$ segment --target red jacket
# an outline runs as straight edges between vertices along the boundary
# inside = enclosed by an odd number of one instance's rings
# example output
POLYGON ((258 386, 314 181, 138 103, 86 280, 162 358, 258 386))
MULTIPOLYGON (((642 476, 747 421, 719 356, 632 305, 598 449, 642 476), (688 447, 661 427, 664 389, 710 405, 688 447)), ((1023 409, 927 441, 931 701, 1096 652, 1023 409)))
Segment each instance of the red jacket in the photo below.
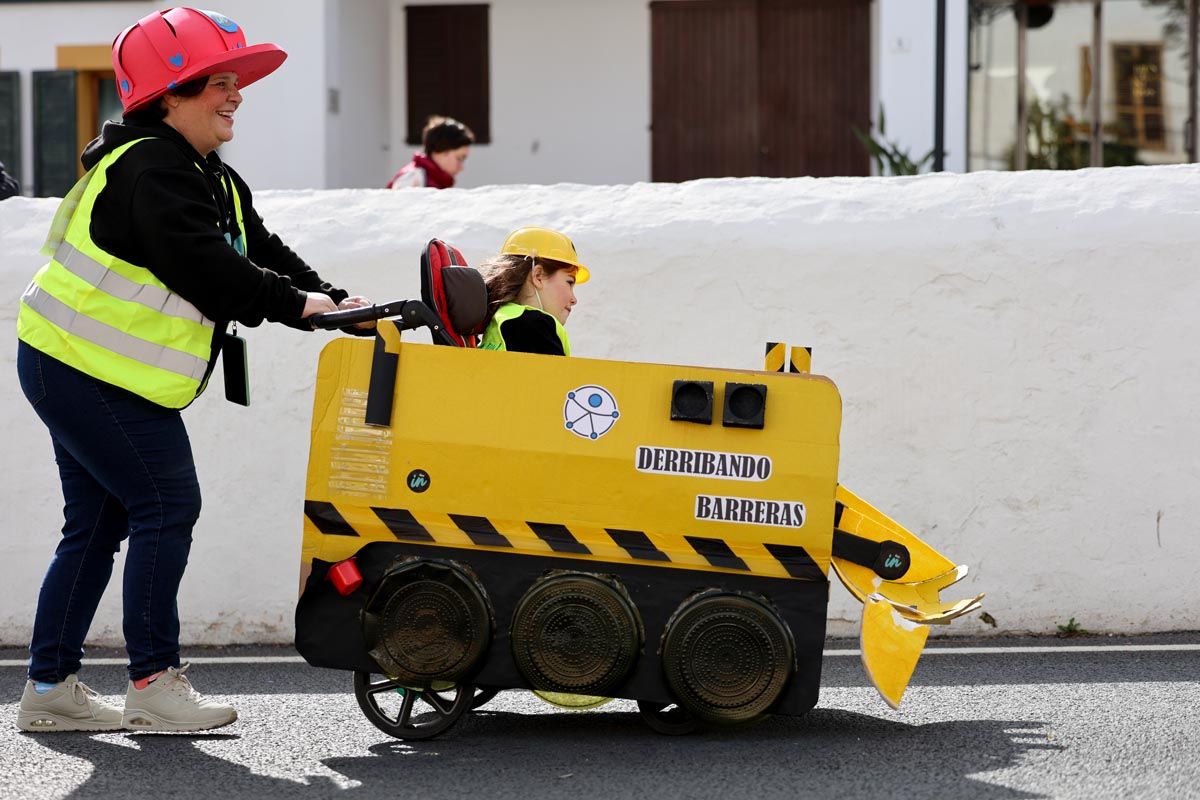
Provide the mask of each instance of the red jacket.
POLYGON ((440 189, 451 188, 454 184, 454 177, 442 169, 428 156, 422 152, 416 152, 411 161, 400 169, 387 184, 386 188, 392 189, 397 181, 420 169, 423 174, 423 186, 440 189))

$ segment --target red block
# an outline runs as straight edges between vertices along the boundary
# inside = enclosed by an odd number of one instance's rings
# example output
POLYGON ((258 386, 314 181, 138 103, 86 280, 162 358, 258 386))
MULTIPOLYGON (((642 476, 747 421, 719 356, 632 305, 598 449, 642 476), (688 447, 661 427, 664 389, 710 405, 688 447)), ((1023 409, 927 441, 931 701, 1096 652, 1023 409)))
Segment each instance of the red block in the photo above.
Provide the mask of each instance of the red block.
POLYGON ((328 577, 340 595, 346 596, 354 592, 361 586, 363 579, 353 557, 331 566, 328 577))

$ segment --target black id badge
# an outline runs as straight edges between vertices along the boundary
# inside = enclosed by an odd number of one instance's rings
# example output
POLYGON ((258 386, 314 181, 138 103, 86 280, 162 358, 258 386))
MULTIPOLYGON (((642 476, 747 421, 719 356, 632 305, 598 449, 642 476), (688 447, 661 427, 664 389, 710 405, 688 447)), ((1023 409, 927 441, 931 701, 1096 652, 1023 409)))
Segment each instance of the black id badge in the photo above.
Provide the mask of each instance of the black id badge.
POLYGON ((222 360, 224 376, 225 396, 228 401, 245 406, 250 405, 247 349, 245 340, 237 335, 237 329, 234 325, 233 334, 225 336, 222 352, 222 360))

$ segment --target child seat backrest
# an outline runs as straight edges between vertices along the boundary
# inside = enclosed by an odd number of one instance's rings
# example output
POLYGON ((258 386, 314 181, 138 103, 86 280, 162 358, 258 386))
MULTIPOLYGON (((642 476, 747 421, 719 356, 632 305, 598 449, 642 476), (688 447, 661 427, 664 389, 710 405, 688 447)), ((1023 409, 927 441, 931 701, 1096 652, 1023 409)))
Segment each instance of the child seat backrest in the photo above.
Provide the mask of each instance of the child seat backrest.
POLYGON ((435 312, 442 322, 443 331, 433 331, 434 343, 471 348, 477 347, 487 309, 487 291, 480 272, 467 266, 466 260, 458 249, 437 239, 431 239, 421 256, 421 289, 422 301, 435 312))

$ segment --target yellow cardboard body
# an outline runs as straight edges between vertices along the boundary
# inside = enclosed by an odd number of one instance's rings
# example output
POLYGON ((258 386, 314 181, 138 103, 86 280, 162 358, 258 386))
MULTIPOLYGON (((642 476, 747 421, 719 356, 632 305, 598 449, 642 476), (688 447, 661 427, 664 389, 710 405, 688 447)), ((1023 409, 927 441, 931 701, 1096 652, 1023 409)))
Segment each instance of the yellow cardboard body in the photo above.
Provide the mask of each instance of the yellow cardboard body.
POLYGON ((590 554, 555 553, 582 562, 639 563, 606 534, 609 529, 640 531, 670 559, 658 565, 698 571, 729 571, 706 560, 684 537, 720 539, 756 575, 789 578, 787 567, 768 550, 772 544, 802 547, 825 576, 832 565, 846 588, 864 604, 861 632, 864 668, 887 703, 898 705, 929 633, 927 623, 943 623, 978 607, 980 597, 948 604, 938 594, 966 572, 887 516, 837 483, 842 399, 830 379, 806 373, 732 370, 486 351, 400 342, 392 326, 385 326, 386 351, 399 355, 391 427, 373 427, 364 422, 374 342, 344 337, 327 345, 321 354, 316 381, 306 501, 331 504, 358 536, 324 535, 307 515, 303 518, 302 585, 315 559, 337 563, 371 541, 396 541, 377 509, 404 509, 441 547, 480 548, 450 515, 483 517, 513 545, 504 551, 544 555, 554 552, 529 524, 564 525, 590 554), (766 456, 771 462, 769 478, 756 480, 639 471, 636 458, 639 446, 766 456), (839 525, 844 530, 875 541, 895 540, 908 548, 912 563, 902 582, 883 581, 872 569, 831 557, 836 501, 844 506, 839 525), (698 494, 804 503, 804 525, 787 527, 696 518, 698 494), (602 387, 616 402, 620 415, 596 438, 580 436, 565 426, 568 393, 588 387, 602 387), (762 430, 722 426, 723 387, 732 381, 767 386, 765 421, 762 430), (670 420, 672 385, 679 380, 713 382, 713 424, 670 420), (419 492, 408 485, 416 470, 429 476, 419 492))

